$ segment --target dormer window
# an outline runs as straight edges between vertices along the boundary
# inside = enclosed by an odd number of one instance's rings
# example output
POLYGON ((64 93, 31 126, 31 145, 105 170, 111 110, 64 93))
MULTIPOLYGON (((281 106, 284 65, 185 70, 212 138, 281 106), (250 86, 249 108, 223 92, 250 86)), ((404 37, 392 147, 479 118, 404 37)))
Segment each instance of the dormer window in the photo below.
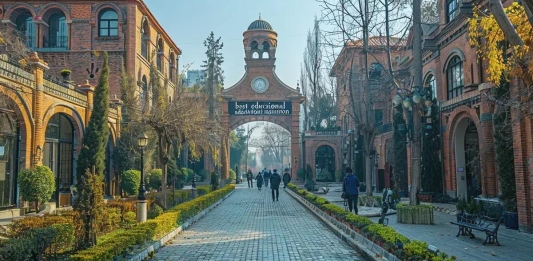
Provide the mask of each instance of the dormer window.
POLYGON ((457 16, 459 12, 459 0, 446 0, 446 12, 447 22, 451 22, 457 16))

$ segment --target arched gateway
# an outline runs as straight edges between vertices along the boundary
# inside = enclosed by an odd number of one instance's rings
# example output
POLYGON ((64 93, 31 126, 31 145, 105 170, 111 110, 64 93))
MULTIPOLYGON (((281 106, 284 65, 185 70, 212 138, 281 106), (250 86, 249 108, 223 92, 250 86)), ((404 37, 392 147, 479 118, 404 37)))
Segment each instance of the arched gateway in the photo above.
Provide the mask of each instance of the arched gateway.
POLYGON ((230 131, 245 123, 253 121, 266 121, 278 124, 291 133, 291 162, 293 166, 291 176, 295 177, 299 147, 299 120, 300 104, 304 101, 304 97, 300 94, 299 88, 292 88, 282 82, 275 73, 275 56, 277 45, 277 34, 268 23, 260 18, 250 24, 247 31, 243 33, 243 42, 245 53, 245 73, 238 83, 222 92, 221 112, 222 110, 221 123, 223 130, 227 130, 226 136, 223 140, 222 158, 222 167, 223 175, 226 179, 229 168, 229 143, 227 138, 230 131))

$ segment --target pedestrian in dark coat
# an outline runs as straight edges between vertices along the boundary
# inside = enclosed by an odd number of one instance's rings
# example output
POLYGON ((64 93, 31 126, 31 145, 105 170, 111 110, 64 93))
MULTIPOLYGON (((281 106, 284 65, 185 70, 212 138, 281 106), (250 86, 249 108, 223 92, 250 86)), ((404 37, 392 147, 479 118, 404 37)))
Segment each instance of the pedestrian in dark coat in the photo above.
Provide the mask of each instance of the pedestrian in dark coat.
POLYGON ((259 172, 256 177, 257 186, 260 191, 261 189, 261 188, 263 184, 263 175, 262 177, 261 172, 259 172))
POLYGON ((270 170, 265 170, 263 173, 263 175, 265 187, 268 187, 269 185, 269 183, 272 173, 270 170))
POLYGON ((284 188, 286 188, 287 184, 291 181, 291 177, 289 173, 289 169, 285 169, 285 174, 284 172, 283 177, 282 179, 284 184, 284 188))
POLYGON ((249 188, 253 188, 253 175, 251 171, 252 170, 248 170, 247 174, 246 175, 247 180, 249 188))
POLYGON ((343 181, 343 187, 342 192, 344 193, 345 197, 348 201, 348 205, 350 212, 351 212, 353 208, 355 215, 359 214, 358 213, 357 203, 358 199, 358 188, 360 185, 358 178, 354 175, 352 170, 349 166, 346 169, 346 176, 343 181))
POLYGON ((274 168, 273 173, 270 178, 270 185, 272 192, 272 197, 273 201, 278 201, 279 195, 279 186, 281 182, 281 176, 278 174, 276 168, 275 170, 274 168))

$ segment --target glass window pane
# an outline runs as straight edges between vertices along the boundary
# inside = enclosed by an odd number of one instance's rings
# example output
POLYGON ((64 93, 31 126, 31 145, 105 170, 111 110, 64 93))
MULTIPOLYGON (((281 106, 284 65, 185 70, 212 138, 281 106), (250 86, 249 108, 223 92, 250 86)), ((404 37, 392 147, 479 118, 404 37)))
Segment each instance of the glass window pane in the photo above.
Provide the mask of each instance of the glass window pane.
POLYGON ((100 29, 106 28, 110 27, 107 25, 109 25, 108 21, 100 21, 99 25, 100 29))
POLYGON ((114 10, 108 9, 104 11, 103 12, 101 15, 100 19, 118 19, 118 15, 114 10))
POLYGON ((100 29, 100 36, 109 36, 108 33, 108 29, 100 29))
POLYGON ((110 30, 109 36, 118 36, 118 29, 110 29, 109 32, 110 30))
POLYGON ((116 20, 112 20, 110 21, 109 22, 109 27, 112 28, 118 28, 118 21, 116 20))

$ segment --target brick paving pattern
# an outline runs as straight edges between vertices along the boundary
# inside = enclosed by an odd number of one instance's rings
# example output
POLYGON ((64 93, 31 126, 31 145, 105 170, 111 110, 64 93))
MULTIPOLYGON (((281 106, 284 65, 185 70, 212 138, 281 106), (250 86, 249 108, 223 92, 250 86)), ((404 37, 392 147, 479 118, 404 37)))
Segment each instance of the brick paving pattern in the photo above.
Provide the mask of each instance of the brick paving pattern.
POLYGON ((343 242, 326 227, 311 213, 281 189, 279 202, 272 202, 270 188, 263 187, 262 191, 245 188, 245 184, 238 186, 235 192, 219 206, 170 242, 170 244, 157 251, 154 260, 319 260, 364 260, 358 253, 343 242))

